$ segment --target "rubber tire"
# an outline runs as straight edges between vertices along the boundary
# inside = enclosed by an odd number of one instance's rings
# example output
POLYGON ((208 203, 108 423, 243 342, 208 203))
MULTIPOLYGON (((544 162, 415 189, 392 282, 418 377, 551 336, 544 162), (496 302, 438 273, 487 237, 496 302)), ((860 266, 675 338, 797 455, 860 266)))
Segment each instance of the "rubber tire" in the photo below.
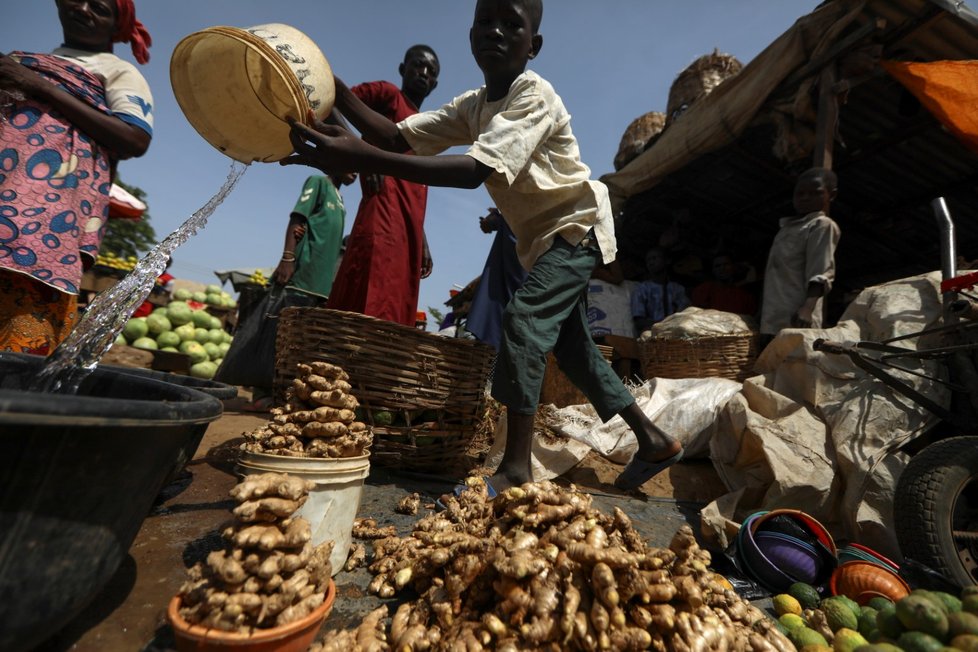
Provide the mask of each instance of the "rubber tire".
MULTIPOLYGON (((978 437, 968 436, 945 439, 929 445, 913 457, 899 478, 894 499, 894 513, 897 538, 903 555, 922 563, 962 586, 978 584, 978 542, 972 543, 968 552, 973 560, 971 571, 959 555, 968 545, 956 543, 952 533, 954 529, 975 530, 969 522, 954 522, 955 518, 961 520, 967 505, 958 503, 970 483, 978 481, 978 437)), ((978 502, 972 502, 971 511, 978 509, 978 502)), ((970 491, 978 490, 978 483, 970 491)))

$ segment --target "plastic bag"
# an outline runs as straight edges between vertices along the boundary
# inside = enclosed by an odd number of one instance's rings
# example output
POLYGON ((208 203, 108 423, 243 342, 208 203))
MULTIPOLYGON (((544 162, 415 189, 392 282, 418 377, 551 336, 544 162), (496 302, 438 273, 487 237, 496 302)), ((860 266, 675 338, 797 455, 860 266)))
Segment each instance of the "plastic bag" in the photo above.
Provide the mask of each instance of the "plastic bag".
POLYGON ((216 381, 234 385, 268 388, 272 388, 275 369, 275 347, 279 314, 286 307, 316 305, 317 297, 301 292, 291 290, 274 284, 256 304, 235 332, 231 345, 214 377, 216 381))

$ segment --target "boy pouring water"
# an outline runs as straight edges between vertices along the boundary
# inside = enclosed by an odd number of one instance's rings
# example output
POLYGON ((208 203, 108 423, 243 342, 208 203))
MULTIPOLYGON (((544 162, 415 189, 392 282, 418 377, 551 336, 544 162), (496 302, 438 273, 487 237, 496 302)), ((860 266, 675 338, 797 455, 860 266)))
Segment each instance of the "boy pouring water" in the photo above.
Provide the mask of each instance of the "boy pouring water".
POLYGON ((442 108, 412 116, 395 125, 370 111, 337 79, 337 107, 372 145, 340 129, 319 123, 314 130, 296 122, 292 134, 296 154, 283 164, 304 164, 329 170, 387 174, 428 185, 475 188, 483 183, 517 238, 517 254, 530 273, 507 307, 491 395, 507 408, 507 441, 503 459, 489 482, 496 491, 531 481, 531 452, 533 425, 548 354, 552 350, 562 371, 584 392, 605 422, 619 414, 636 434, 639 449, 614 484, 622 490, 632 490, 683 457, 681 442, 655 427, 604 359, 589 335, 585 305, 586 288, 595 266, 615 259, 616 247, 612 215, 606 187, 590 179, 590 169, 583 164, 569 123, 570 117, 551 85, 525 66, 541 52, 542 0, 478 0, 469 34, 472 54, 484 75, 484 87, 461 94, 442 108), (463 155, 443 155, 443 151, 458 144, 470 147, 463 155), (403 155, 410 148, 417 156, 403 155))

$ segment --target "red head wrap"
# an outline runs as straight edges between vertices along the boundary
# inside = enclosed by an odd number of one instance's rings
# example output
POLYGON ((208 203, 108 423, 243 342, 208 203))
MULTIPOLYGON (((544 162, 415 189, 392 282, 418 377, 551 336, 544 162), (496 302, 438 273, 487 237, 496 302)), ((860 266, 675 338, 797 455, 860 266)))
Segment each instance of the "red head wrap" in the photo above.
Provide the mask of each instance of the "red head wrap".
POLYGON ((117 10, 117 28, 113 38, 113 42, 127 42, 131 43, 132 52, 138 63, 143 64, 147 63, 150 57, 148 49, 152 44, 152 39, 145 27, 137 18, 133 0, 116 0, 117 10))

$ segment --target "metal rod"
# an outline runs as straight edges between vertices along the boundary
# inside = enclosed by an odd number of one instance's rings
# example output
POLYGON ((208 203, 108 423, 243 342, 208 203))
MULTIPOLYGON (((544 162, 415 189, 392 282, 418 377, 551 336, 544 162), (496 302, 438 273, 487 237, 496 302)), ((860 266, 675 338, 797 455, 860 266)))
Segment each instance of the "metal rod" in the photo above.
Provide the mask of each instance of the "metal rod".
POLYGON ((941 231, 941 246, 942 280, 949 280, 957 275, 956 265, 957 255, 954 225, 943 196, 932 200, 931 205, 941 231))

